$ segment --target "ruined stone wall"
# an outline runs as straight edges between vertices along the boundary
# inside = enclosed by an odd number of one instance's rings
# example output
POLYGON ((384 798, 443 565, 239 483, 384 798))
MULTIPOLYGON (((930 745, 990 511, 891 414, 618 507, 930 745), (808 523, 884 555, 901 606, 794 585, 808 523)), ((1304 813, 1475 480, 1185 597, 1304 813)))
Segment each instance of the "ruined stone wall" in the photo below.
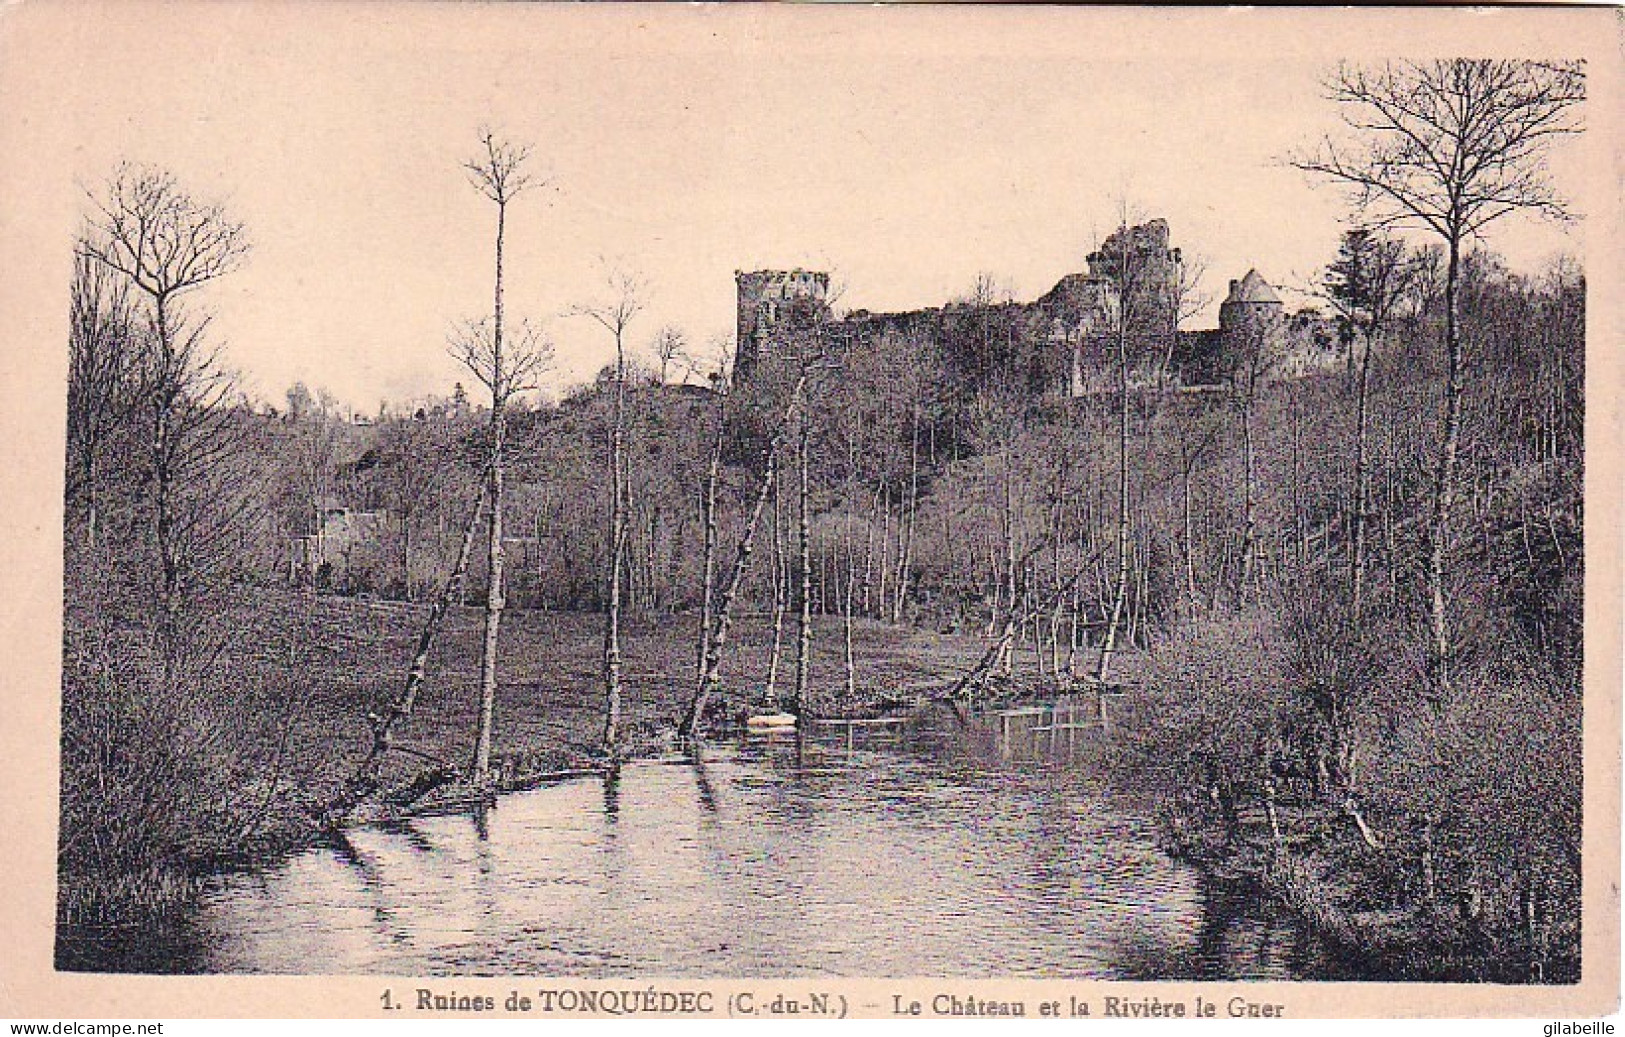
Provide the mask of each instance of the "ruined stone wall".
POLYGON ((783 270, 735 271, 737 312, 735 378, 748 378, 758 362, 776 324, 789 307, 801 300, 821 306, 827 304, 829 276, 825 271, 783 270))
POLYGON ((1170 247, 1170 230, 1166 219, 1153 219, 1144 224, 1121 228, 1110 235, 1087 257, 1089 277, 1129 289, 1131 295, 1124 302, 1131 333, 1140 338, 1165 334, 1173 329, 1175 297, 1183 272, 1182 250, 1170 247))
MULTIPOLYGON (((1310 310, 1288 316, 1278 295, 1256 270, 1230 283, 1230 294, 1220 306, 1220 328, 1176 332, 1173 308, 1184 272, 1181 249, 1171 247, 1168 221, 1155 219, 1111 233, 1087 259, 1087 271, 1065 274, 1048 292, 1031 302, 998 304, 1000 327, 1019 330, 1037 350, 1047 351, 1043 391, 1082 396, 1115 391, 1115 332, 1120 321, 1128 321, 1131 385, 1150 386, 1167 376, 1175 385, 1212 386, 1228 381, 1240 356, 1260 329, 1270 337, 1271 378, 1294 378, 1347 363, 1332 323, 1310 310), (1119 285, 1126 278, 1134 293, 1126 315, 1119 285)), ((773 330, 799 306, 828 306, 828 273, 796 269, 736 272, 737 304, 736 378, 747 378, 773 344, 773 330)), ((849 348, 891 330, 920 332, 941 338, 966 311, 966 303, 895 313, 855 312, 828 327, 835 346, 849 348)))

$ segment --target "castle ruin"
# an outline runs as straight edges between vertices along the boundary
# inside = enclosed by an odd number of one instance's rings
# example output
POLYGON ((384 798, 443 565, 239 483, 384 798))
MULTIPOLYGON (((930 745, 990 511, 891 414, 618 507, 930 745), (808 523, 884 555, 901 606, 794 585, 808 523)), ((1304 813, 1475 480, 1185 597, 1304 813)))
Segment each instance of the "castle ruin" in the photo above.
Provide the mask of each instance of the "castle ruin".
MULTIPOLYGON (((1296 378, 1346 364, 1346 353, 1332 322, 1311 308, 1288 315, 1280 296, 1255 268, 1229 283, 1229 292, 1220 306, 1218 328, 1183 331, 1177 325, 1185 274, 1182 250, 1171 245, 1168 221, 1160 218, 1115 231, 1086 257, 1087 271, 1067 274, 1034 302, 1009 304, 1013 319, 1056 357, 1053 391, 1079 398, 1110 390, 1116 333, 1121 329, 1131 341, 1131 384, 1144 387, 1165 381, 1178 386, 1219 386, 1234 380, 1239 356, 1265 354, 1271 359, 1265 378, 1296 378)), ((735 377, 747 380, 773 342, 774 331, 795 306, 828 307, 828 273, 797 269, 736 272, 738 314, 735 377)), ((852 312, 832 326, 837 340, 855 342, 886 328, 934 326, 960 303, 900 313, 852 312)))
POLYGON ((748 379, 758 362, 774 328, 792 307, 799 304, 822 308, 828 304, 829 276, 828 272, 797 270, 762 270, 751 272, 735 271, 737 308, 735 377, 748 379))

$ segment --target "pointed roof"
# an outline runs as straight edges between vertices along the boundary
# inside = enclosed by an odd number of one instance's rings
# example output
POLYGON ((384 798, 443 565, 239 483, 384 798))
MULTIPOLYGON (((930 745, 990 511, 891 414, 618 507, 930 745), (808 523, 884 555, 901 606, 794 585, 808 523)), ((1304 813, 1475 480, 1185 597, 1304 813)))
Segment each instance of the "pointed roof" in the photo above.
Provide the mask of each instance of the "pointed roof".
POLYGON ((1256 269, 1252 269, 1239 281, 1232 281, 1226 303, 1281 303, 1281 299, 1270 285, 1262 277, 1256 269))

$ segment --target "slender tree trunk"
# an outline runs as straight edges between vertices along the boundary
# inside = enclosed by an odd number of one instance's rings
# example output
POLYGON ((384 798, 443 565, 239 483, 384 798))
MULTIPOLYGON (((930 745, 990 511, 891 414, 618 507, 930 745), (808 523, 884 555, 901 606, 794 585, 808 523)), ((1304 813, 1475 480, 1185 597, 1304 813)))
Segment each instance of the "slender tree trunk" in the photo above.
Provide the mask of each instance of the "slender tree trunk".
MULTIPOLYGON (((811 600, 810 511, 810 418, 804 407, 801 412, 797 455, 798 473, 798 544, 799 604, 794 712, 799 715, 807 709, 810 681, 812 637, 811 600)), ((803 385, 800 391, 806 393, 803 385)))
POLYGON ((1130 583, 1132 591, 1126 606, 1127 610, 1127 642, 1130 647, 1137 647, 1140 642, 1140 624, 1142 599, 1140 593, 1142 565, 1139 556, 1138 541, 1131 543, 1132 548, 1130 556, 1131 560, 1130 583))
POLYGON ((1194 547, 1193 512, 1191 495, 1192 485, 1193 465, 1188 461, 1182 465, 1182 549, 1187 593, 1192 604, 1197 604, 1200 600, 1195 571, 1194 547))
POLYGON ((873 565, 875 558, 876 531, 879 523, 880 501, 880 490, 878 486, 873 496, 866 525, 865 552, 863 568, 863 583, 861 603, 865 616, 877 617, 880 613, 880 606, 873 601, 873 565))
POLYGON ((1388 599, 1390 608, 1397 608, 1401 599, 1401 570, 1409 567, 1400 564, 1400 525, 1401 519, 1399 509, 1401 497, 1397 467, 1397 448, 1391 442, 1388 462, 1385 521, 1384 525, 1388 578, 1388 599))
POLYGON ((402 544, 401 553, 402 575, 402 586, 405 597, 408 602, 415 601, 415 596, 413 592, 411 573, 411 537, 410 522, 411 512, 404 512, 401 517, 401 534, 402 544))
POLYGON ((465 579, 479 525, 490 490, 489 480, 482 477, 474 504, 464 525, 456 561, 440 592, 433 601, 420 632, 404 686, 387 713, 382 716, 368 715, 374 738, 369 753, 355 774, 339 807, 346 808, 376 789, 382 758, 393 745, 393 728, 412 714, 417 696, 426 679, 427 662, 444 619, 465 579))
POLYGON ((475 784, 483 784, 488 780, 496 683, 500 621, 504 606, 503 500, 504 496, 504 476, 502 458, 506 425, 500 410, 493 407, 490 484, 491 510, 489 521, 488 585, 481 668, 481 689, 472 774, 475 784))
POLYGON ((776 470, 773 484, 771 562, 773 589, 773 612, 772 635, 766 682, 766 707, 768 712, 778 712, 777 678, 781 662, 784 620, 787 607, 788 587, 788 569, 781 514, 782 478, 776 470))
POLYGON ((1070 618, 1069 623, 1069 641, 1066 662, 1066 671, 1069 678, 1075 679, 1078 675, 1080 653, 1084 647, 1083 602, 1081 581, 1074 581, 1069 597, 1070 618))
POLYGON ((1144 542, 1146 546, 1142 549, 1137 546, 1137 552, 1141 560, 1139 568, 1139 590, 1137 602, 1137 609, 1142 647, 1149 647, 1150 641, 1149 625, 1150 587, 1149 583, 1151 570, 1150 541, 1148 536, 1144 542))
POLYGON ((846 548, 847 561, 846 578, 842 606, 844 654, 847 700, 849 706, 855 704, 857 696, 854 648, 854 591, 856 579, 856 548, 848 522, 843 540, 846 548))
POLYGON ((1307 565, 1307 533, 1302 496, 1301 414, 1296 389, 1288 382, 1289 404, 1291 423, 1291 502, 1293 521, 1293 531, 1296 541, 1299 566, 1307 565))
POLYGON ((916 402, 911 414, 910 470, 898 563, 898 569, 892 616, 892 623, 901 623, 912 583, 912 561, 918 500, 919 470, 920 466, 919 443, 920 407, 916 402))
POLYGON ((717 490, 723 445, 723 427, 719 413, 716 433, 712 445, 701 502, 703 531, 702 568, 702 605, 696 657, 696 679, 703 681, 712 632, 714 592, 714 570, 718 534, 717 525, 717 490))
POLYGON ((503 569, 504 565, 503 542, 505 415, 507 388, 504 383, 503 330, 503 254, 505 223, 505 203, 499 202, 495 247, 494 314, 492 346, 492 411, 490 425, 489 479, 491 508, 489 521, 488 584, 481 668, 481 684, 475 744, 472 763, 472 779, 477 786, 488 782, 496 683, 500 622, 504 604, 503 569))
POLYGON ((1255 445, 1253 424, 1254 393, 1249 389, 1243 408, 1244 498, 1243 530, 1239 587, 1239 599, 1244 603, 1247 599, 1255 576, 1257 545, 1256 514, 1255 445))
POLYGON ((880 526, 879 531, 880 552, 879 563, 879 580, 877 606, 875 618, 882 619, 888 614, 887 593, 891 567, 892 549, 892 518, 889 495, 883 483, 878 491, 881 501, 879 513, 880 526))
POLYGON ((153 522, 160 564, 159 613, 159 634, 164 648, 166 675, 177 662, 181 581, 179 550, 174 528, 173 502, 174 474, 172 463, 174 451, 172 419, 178 391, 173 384, 178 375, 169 322, 167 296, 155 295, 155 309, 158 355, 158 370, 153 391, 154 424, 151 448, 153 522))
POLYGON ((87 445, 84 466, 84 475, 86 499, 86 542, 88 547, 94 551, 98 540, 98 502, 96 453, 99 448, 94 442, 87 445))
POLYGON ((659 547, 666 517, 665 512, 658 506, 654 506, 650 512, 650 518, 646 529, 645 562, 645 583, 644 610, 652 612, 662 610, 666 604, 665 589, 659 578, 659 547))
POLYGON ((1451 682, 1451 652, 1446 612, 1446 551, 1455 491, 1455 471, 1459 444, 1463 394, 1462 373, 1462 349, 1459 324, 1459 279, 1460 251, 1459 234, 1452 234, 1449 239, 1446 291, 1446 317, 1445 340, 1447 367, 1441 441, 1437 463, 1433 511, 1428 540, 1427 576, 1431 641, 1429 675, 1435 696, 1447 693, 1451 682))
POLYGON ((612 417, 611 442, 612 495, 609 538, 610 556, 603 655, 605 690, 605 714, 603 745, 613 767, 619 762, 621 754, 622 662, 620 637, 621 595, 625 551, 626 499, 625 462, 625 355, 622 332, 616 331, 616 373, 612 417))
POLYGON ((765 449, 763 471, 739 544, 732 571, 717 607, 713 631, 709 639, 700 677, 688 710, 679 728, 679 733, 686 738, 697 738, 702 731, 704 713, 708 699, 719 688, 721 656, 727 642, 733 607, 754 549, 755 534, 776 479, 778 455, 787 423, 791 420, 800 392, 799 384, 792 398, 791 409, 765 449))
POLYGON ((722 593, 715 616, 713 633, 708 639, 706 653, 697 687, 678 732, 686 737, 697 737, 701 731, 704 713, 708 700, 720 687, 721 654, 726 645, 731 623, 732 608, 754 548, 755 533, 775 477, 777 439, 769 449, 766 467, 740 540, 734 566, 728 583, 722 593))
POLYGON ((998 558, 997 546, 988 540, 985 544, 986 550, 986 574, 984 586, 991 589, 988 595, 991 603, 983 637, 991 639, 997 629, 1002 605, 1004 582, 998 558))
MULTIPOLYGON (((1062 480, 1058 477, 1052 506, 1051 539, 1052 585, 1059 588, 1061 580, 1061 561, 1063 530, 1062 480)), ((1059 640, 1063 606, 1061 596, 1057 595, 1053 600, 1048 628, 1051 674, 1059 681, 1061 669, 1061 652, 1059 640)))
MULTIPOLYGON (((1069 647, 1067 657, 1066 670, 1069 678, 1076 679, 1079 671, 1079 658, 1083 647, 1083 595, 1081 578, 1075 576, 1070 583, 1070 614, 1069 647)), ((1077 542, 1078 560, 1080 567, 1089 553, 1092 517, 1088 512, 1084 501, 1080 501, 1078 507, 1078 529, 1077 542)))
POLYGON ((1350 615, 1352 630, 1357 637, 1363 632, 1364 581, 1369 489, 1369 468, 1367 438, 1369 377, 1374 330, 1368 330, 1364 338, 1364 346, 1357 373, 1355 482, 1350 577, 1350 615))
POLYGON ((1048 671, 1053 678, 1053 673, 1046 670, 1046 648, 1044 644, 1044 624, 1043 609, 1037 604, 1041 596, 1037 581, 1037 564, 1030 566, 1024 575, 1027 585, 1024 595, 1026 609, 1030 617, 1032 646, 1035 674, 1042 679, 1048 671))
POLYGON ((828 544, 821 545, 818 557, 819 579, 818 583, 819 597, 819 614, 828 616, 832 611, 830 600, 830 595, 835 584, 832 572, 832 552, 828 544))
POLYGON ((1130 568, 1130 533, 1128 452, 1130 433, 1130 413, 1128 389, 1126 328, 1120 328, 1118 335, 1117 361, 1119 380, 1118 479, 1117 572, 1111 608, 1094 675, 1097 682, 1105 682, 1108 678, 1126 601, 1130 568))
MULTIPOLYGON (((1017 599, 1017 571, 1016 516, 1012 452, 1010 442, 1006 438, 1001 451, 1002 510, 1001 520, 1003 559, 1002 564, 1003 595, 1009 615, 1014 618, 1019 607, 1017 599)), ((1014 626, 1007 622, 1003 636, 999 664, 1000 673, 1007 678, 1012 677, 1015 646, 1013 636, 1014 626)))

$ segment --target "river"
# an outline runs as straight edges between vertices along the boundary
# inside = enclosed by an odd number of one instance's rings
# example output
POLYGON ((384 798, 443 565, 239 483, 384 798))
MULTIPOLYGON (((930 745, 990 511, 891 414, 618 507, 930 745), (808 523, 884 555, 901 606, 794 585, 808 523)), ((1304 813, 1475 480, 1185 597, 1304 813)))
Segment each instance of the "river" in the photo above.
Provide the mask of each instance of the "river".
POLYGON ((1321 970, 1313 939, 1247 893, 1210 883, 1157 850, 1145 805, 1107 789, 1072 737, 1036 750, 1033 736, 1004 724, 983 726, 981 743, 912 723, 906 730, 825 731, 798 750, 794 740, 749 741, 710 751, 706 762, 629 764, 615 781, 575 780, 505 797, 482 817, 441 816, 352 831, 341 844, 304 851, 266 869, 214 876, 166 971, 330 974, 652 976, 951 976, 1176 979, 1314 978, 1321 970), (1034 752, 1012 751, 1012 737, 1034 752))

